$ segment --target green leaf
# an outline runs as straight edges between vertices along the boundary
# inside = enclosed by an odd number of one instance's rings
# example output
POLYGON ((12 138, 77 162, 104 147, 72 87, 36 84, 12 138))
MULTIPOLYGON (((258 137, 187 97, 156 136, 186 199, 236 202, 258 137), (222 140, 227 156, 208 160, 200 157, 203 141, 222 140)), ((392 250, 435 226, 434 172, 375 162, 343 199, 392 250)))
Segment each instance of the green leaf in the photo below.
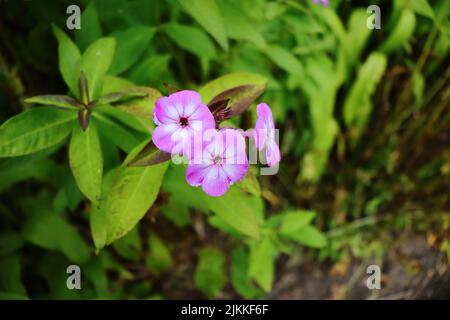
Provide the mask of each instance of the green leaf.
POLYGON ((322 248, 327 245, 327 241, 323 234, 316 228, 310 225, 308 225, 294 232, 287 234, 283 234, 283 236, 296 242, 303 245, 315 248, 322 248))
POLYGON ((147 167, 129 167, 128 162, 144 147, 143 143, 131 152, 118 171, 113 179, 111 187, 106 196, 105 203, 100 204, 105 211, 107 230, 107 238, 106 243, 109 244, 123 236, 132 229, 145 214, 156 199, 165 172, 169 163, 165 163, 147 167))
MULTIPOLYGON (((25 244, 25 239, 24 239, 22 234, 18 232, 17 233, 9 232, 4 232, 4 233, 0 235, 0 257, 3 257, 11 254, 23 247, 25 244)), ((2 269, 0 268, 0 270, 4 270, 2 269)), ((2 291, 1 288, 0 291, 2 291)))
POLYGON ((183 49, 192 53, 196 55, 200 58, 214 59, 216 56, 216 51, 212 42, 205 32, 201 29, 193 26, 183 25, 175 23, 171 23, 164 26, 163 29, 174 42, 183 49))
POLYGON ((280 234, 287 234, 292 233, 310 224, 315 216, 315 212, 309 211, 299 211, 301 210, 293 212, 289 212, 282 214, 282 223, 280 229, 280 234))
POLYGON ((215 297, 222 289, 226 285, 225 262, 225 258, 224 254, 220 251, 214 248, 210 247, 206 247, 201 250, 199 256, 199 262, 198 262, 194 277, 196 287, 202 291, 210 298, 215 297))
POLYGON ((0 259, 0 300, 17 300, 28 299, 26 290, 22 283, 21 278, 21 268, 19 256, 13 255, 0 259))
POLYGON ((400 17, 394 29, 389 36, 385 43, 381 46, 380 50, 385 53, 389 53, 400 49, 404 46, 413 34, 415 28, 416 22, 415 14, 412 10, 404 9, 401 13, 400 17))
POLYGON ((429 18, 434 20, 435 19, 435 15, 433 9, 427 0, 414 0, 407 4, 411 5, 413 10, 417 13, 421 15, 429 18))
POLYGON ((115 38, 101 38, 90 45, 83 54, 80 61, 80 72, 84 72, 85 76, 86 76, 89 88, 89 97, 90 101, 98 98, 102 91, 104 77, 109 68, 113 58, 115 49, 115 38))
POLYGON ((283 47, 276 45, 270 45, 265 48, 265 52, 270 59, 279 67, 285 71, 299 77, 304 77, 304 69, 302 65, 299 60, 283 47))
MULTIPOLYGON (((91 211, 89 216, 90 220, 90 226, 92 238, 97 252, 101 249, 106 245, 107 235, 106 217, 105 212, 102 207, 105 197, 103 196, 100 201, 100 206, 92 206, 91 211)), ((118 168, 115 168, 107 173, 103 179, 102 188, 102 194, 105 195, 109 190, 113 180, 118 168)))
POLYGON ((153 131, 154 127, 153 116, 153 112, 157 98, 161 97, 161 93, 157 90, 149 87, 134 86, 128 88, 127 91, 145 94, 145 96, 141 99, 137 99, 125 102, 118 105, 117 108, 138 118, 141 123, 147 130, 149 132, 153 131))
POLYGON ((97 39, 101 37, 102 33, 99 20, 95 3, 95 1, 90 1, 86 8, 81 15, 80 19, 81 23, 81 29, 75 29, 75 38, 77 43, 81 50, 85 50, 87 47, 97 39))
POLYGON ((423 97, 425 89, 425 80, 423 76, 420 72, 416 71, 414 71, 412 77, 412 84, 414 96, 416 105, 421 106, 423 101, 423 97))
POLYGON ((161 163, 167 161, 171 159, 171 154, 160 150, 154 145, 153 141, 150 141, 134 158, 130 160, 129 165, 130 166, 142 167, 149 166, 161 163))
POLYGON ((58 42, 58 50, 59 68, 64 81, 68 86, 70 91, 76 96, 78 91, 77 89, 78 77, 77 67, 80 57, 80 52, 76 45, 72 41, 66 34, 57 27, 53 25, 53 32, 58 42))
POLYGON ((242 246, 238 248, 233 250, 232 254, 231 273, 231 282, 235 290, 242 296, 247 299, 258 298, 262 296, 262 291, 256 287, 248 276, 249 260, 249 255, 242 246))
POLYGON ((45 105, 58 107, 64 109, 73 110, 77 110, 84 106, 76 100, 68 96, 64 95, 42 95, 40 96, 36 96, 28 98, 24 100, 27 103, 33 103, 45 105))
POLYGON ((356 137, 359 137, 367 122, 373 107, 371 97, 384 72, 387 63, 386 58, 382 53, 372 53, 364 63, 358 73, 357 80, 353 85, 344 103, 344 119, 348 127, 355 127, 356 131, 355 132, 356 137))
POLYGON ((62 142, 68 136, 72 129, 74 121, 76 118, 76 113, 44 107, 28 110, 13 117, 6 121, 0 128, 0 157, 10 157, 24 155, 48 148, 62 142))
POLYGON ((125 91, 121 92, 112 92, 102 96, 96 101, 96 105, 104 105, 108 104, 115 105, 120 103, 124 103, 130 100, 137 99, 145 97, 148 94, 144 92, 138 92, 125 91))
POLYGON ((218 78, 209 82, 200 89, 199 92, 202 96, 202 100, 207 103, 213 99, 216 96, 225 91, 239 86, 246 85, 254 85, 258 86, 267 84, 267 78, 259 74, 247 72, 238 72, 234 73, 231 73, 218 78))
POLYGON ((250 41, 256 45, 257 47, 262 48, 266 45, 266 43, 259 30, 257 22, 252 19, 248 16, 246 12, 243 8, 239 7, 237 3, 234 3, 228 0, 223 1, 219 1, 221 12, 224 18, 226 29, 228 37, 233 39, 240 40, 246 40, 250 41))
POLYGON ((223 49, 228 50, 228 44, 225 25, 219 10, 216 0, 178 0, 178 1, 185 11, 191 15, 222 47, 223 49))
POLYGON ((348 33, 346 34, 345 43, 343 46, 347 58, 346 61, 348 68, 349 68, 358 62, 361 52, 364 48, 368 39, 372 32, 369 28, 361 27, 365 25, 367 20, 367 15, 366 10, 358 9, 353 11, 350 17, 348 24, 348 33))
POLYGON ((48 183, 48 184, 57 186, 60 181, 55 179, 55 173, 60 172, 62 168, 56 164, 53 160, 43 156, 35 157, 40 152, 29 155, 21 156, 22 157, 4 158, 0 159, 1 160, 7 160, 11 165, 4 167, 0 165, 0 192, 12 185, 21 181, 35 179, 39 181, 48 183), (31 158, 27 161, 21 158, 31 158))
POLYGON ((160 85, 161 82, 168 81, 167 76, 170 72, 169 67, 169 62, 172 57, 168 54, 152 54, 147 57, 130 71, 129 79, 135 83, 141 85, 149 85, 156 84, 160 85))
POLYGON ((262 240, 253 242, 251 246, 250 253, 250 263, 249 267, 248 276, 253 278, 264 291, 269 292, 272 288, 275 270, 275 256, 276 252, 272 242, 269 238, 263 238, 262 240))
POLYGON ((109 73, 114 75, 119 74, 129 69, 133 64, 137 62, 147 48, 155 33, 155 29, 147 26, 135 26, 123 31, 119 31, 111 34, 111 37, 115 38, 117 44, 116 47, 116 51, 110 68, 109 73))
POLYGON ((112 92, 121 91, 130 87, 134 85, 133 82, 130 81, 124 78, 113 76, 106 75, 104 79, 104 83, 101 95, 105 95, 112 92))
POLYGON ((32 217, 28 219, 24 229, 25 238, 31 243, 49 250, 55 250, 61 252, 66 255, 69 260, 78 263, 84 263, 89 259, 90 251, 88 246, 78 232, 77 229, 65 220, 62 215, 48 210, 40 210, 33 213, 32 217))
POLYGON ((236 183, 236 187, 237 186, 246 192, 255 196, 260 197, 261 195, 261 188, 257 178, 252 168, 249 168, 249 169, 244 179, 236 183))
POLYGON ((166 192, 171 193, 168 202, 161 208, 164 215, 167 218, 177 226, 181 227, 190 225, 189 208, 194 208, 205 213, 209 212, 209 208, 206 202, 208 196, 199 188, 194 188, 188 185, 185 180, 185 167, 182 165, 171 165, 164 178, 162 189, 166 192))
POLYGON ((102 178, 103 168, 103 159, 101 147, 96 125, 91 125, 84 131, 78 126, 74 127, 69 149, 69 160, 71 169, 78 186, 83 194, 95 205, 97 205, 101 195, 102 178))
POLYGON ((114 242, 113 245, 114 250, 123 258, 134 261, 140 261, 142 254, 142 245, 138 228, 138 226, 136 226, 123 237, 114 242))
POLYGON ((108 117, 103 114, 99 112, 94 112, 93 117, 97 119, 97 124, 101 137, 106 139, 114 145, 119 147, 122 150, 128 153, 139 144, 139 140, 128 130, 108 117))
POLYGON ((170 268, 172 264, 172 260, 171 255, 169 248, 165 245, 163 241, 153 233, 150 233, 148 241, 149 252, 146 258, 146 264, 149 268, 157 273, 164 271, 170 268))
POLYGON ((207 197, 206 201, 209 209, 219 216, 222 220, 240 232, 251 237, 258 238, 259 236, 259 224, 258 217, 262 215, 259 211, 262 208, 257 208, 251 200, 252 198, 239 188, 233 185, 229 189, 226 194, 220 197, 207 197))

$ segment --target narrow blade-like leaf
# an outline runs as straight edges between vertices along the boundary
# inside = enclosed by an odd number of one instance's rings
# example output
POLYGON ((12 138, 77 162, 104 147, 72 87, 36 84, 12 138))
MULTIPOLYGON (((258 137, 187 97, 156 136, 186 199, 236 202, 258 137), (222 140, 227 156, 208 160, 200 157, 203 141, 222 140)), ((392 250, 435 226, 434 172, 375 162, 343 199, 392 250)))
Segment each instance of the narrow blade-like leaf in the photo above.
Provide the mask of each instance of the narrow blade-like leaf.
POLYGON ((69 96, 65 95, 39 95, 41 96, 36 96, 25 99, 25 103, 33 103, 50 106, 54 106, 60 108, 73 110, 77 110, 82 107, 81 103, 69 96))

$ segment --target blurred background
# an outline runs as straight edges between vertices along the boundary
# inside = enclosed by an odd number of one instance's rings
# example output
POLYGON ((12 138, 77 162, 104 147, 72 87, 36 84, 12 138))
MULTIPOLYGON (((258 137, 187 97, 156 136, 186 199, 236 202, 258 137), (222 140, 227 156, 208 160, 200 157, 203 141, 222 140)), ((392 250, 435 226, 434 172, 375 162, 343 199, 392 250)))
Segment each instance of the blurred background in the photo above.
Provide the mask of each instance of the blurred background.
MULTIPOLYGON (((0 159, 0 298, 11 299, 235 299, 405 299, 450 297, 449 259, 450 255, 450 0, 415 0, 373 1, 331 0, 328 7, 309 0, 164 0, 97 0, 93 1, 1 0, 0 5, 0 124, 30 107, 23 99, 35 95, 69 93, 58 66, 58 43, 51 29, 55 24, 71 38, 82 53, 100 37, 116 38, 116 51, 103 87, 116 88, 131 84, 155 88, 165 95, 164 81, 180 88, 198 89, 217 77, 245 72, 265 77, 268 87, 260 99, 271 106, 280 135, 281 163, 278 175, 258 176, 249 195, 231 191, 224 201, 210 205, 201 191, 185 184, 184 169, 171 164, 166 170, 158 197, 135 228, 103 250, 96 250, 91 235, 89 218, 93 210, 89 201, 82 195, 70 171, 66 142, 30 155, 0 159), (257 217, 261 236, 257 239, 250 238, 220 218, 230 212, 238 213, 245 209, 257 217), (66 268, 73 263, 82 267, 82 290, 68 290, 66 268), (68 30, 66 8, 74 3, 81 8, 81 30, 68 30), (366 285, 368 265, 381 267, 381 290, 370 290, 366 285), (381 8, 381 29, 368 29, 367 24, 373 14, 366 11, 371 4, 381 8)), ((110 125, 100 129, 105 176, 117 167, 135 146, 150 136, 150 132, 125 120, 118 114, 107 114, 110 125)), ((254 126, 255 110, 253 106, 235 122, 245 129, 254 126)), ((142 120, 151 124, 151 105, 142 120)))

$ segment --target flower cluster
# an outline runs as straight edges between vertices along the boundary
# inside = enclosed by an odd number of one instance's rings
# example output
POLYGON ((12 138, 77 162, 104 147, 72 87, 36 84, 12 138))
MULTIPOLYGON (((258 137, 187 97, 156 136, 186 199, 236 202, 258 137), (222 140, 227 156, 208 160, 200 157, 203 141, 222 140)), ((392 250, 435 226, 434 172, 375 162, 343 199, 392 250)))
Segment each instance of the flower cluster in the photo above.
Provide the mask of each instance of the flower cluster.
MULTIPOLYGON (((154 121, 157 126, 154 131, 152 139, 157 148, 173 155, 181 155, 187 158, 188 164, 186 175, 187 182, 193 186, 201 186, 206 193, 212 196, 220 196, 226 193, 230 185, 243 179, 247 173, 249 164, 246 152, 246 135, 239 129, 219 128, 218 123, 208 106, 202 103, 200 94, 190 90, 183 90, 158 99, 155 106, 154 115, 154 121)), ((255 129, 249 137, 255 139, 258 150, 266 150, 266 158, 268 166, 274 166, 281 160, 280 151, 275 138, 275 128, 272 113, 267 104, 262 103, 257 106, 258 117, 255 129)))

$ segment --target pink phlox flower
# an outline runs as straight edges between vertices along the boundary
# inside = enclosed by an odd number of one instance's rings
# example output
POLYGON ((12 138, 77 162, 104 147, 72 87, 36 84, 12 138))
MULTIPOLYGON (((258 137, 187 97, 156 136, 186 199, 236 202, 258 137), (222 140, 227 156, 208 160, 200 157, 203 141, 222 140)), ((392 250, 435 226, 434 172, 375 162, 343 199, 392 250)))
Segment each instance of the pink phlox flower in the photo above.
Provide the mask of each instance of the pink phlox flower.
POLYGON ((161 150, 173 154, 179 154, 191 157, 192 139, 195 134, 203 131, 215 128, 215 121, 212 114, 206 105, 202 103, 200 94, 194 91, 188 90, 183 90, 172 94, 167 97, 161 97, 156 101, 153 120, 157 126, 153 133, 152 139, 155 145, 161 150))
POLYGON ((281 159, 280 150, 275 138, 276 131, 275 127, 272 113, 270 108, 266 103, 261 103, 257 105, 257 112, 258 118, 256 122, 254 134, 257 148, 261 151, 266 147, 266 160, 269 167, 276 165, 281 159))
MULTIPOLYGON (((203 191, 212 196, 221 196, 227 192, 229 185, 243 179, 248 169, 248 161, 246 151, 245 139, 243 135, 240 131, 233 129, 222 129, 214 134, 206 134, 204 140, 205 141, 203 149, 202 156, 200 161, 192 161, 188 166, 186 174, 186 178, 188 183, 193 186, 202 186, 203 191)), ((211 131, 206 132, 211 133, 211 131)))

